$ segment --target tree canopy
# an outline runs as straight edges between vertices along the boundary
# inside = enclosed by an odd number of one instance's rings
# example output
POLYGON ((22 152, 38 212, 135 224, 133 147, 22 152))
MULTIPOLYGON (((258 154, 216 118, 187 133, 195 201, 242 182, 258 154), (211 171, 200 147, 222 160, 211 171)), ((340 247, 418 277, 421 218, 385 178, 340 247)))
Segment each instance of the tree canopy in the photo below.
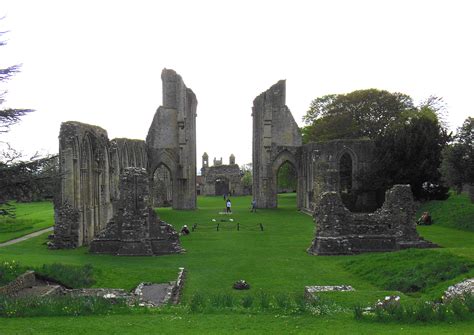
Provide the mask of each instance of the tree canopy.
POLYGON ((303 129, 304 142, 319 141, 347 138, 369 138, 373 139, 378 136, 383 134, 388 124, 399 118, 401 114, 414 108, 412 99, 407 95, 400 93, 391 93, 385 90, 371 89, 359 90, 346 94, 332 94, 317 98, 312 101, 309 109, 303 119, 306 125, 303 129))
POLYGON ((459 192, 462 190, 463 184, 470 184, 470 200, 474 202, 474 117, 468 117, 464 122, 462 126, 458 128, 457 132, 452 143, 443 149, 443 159, 441 169, 443 176, 447 183, 459 192))
POLYGON ((370 171, 366 171, 365 176, 359 176, 366 191, 384 190, 398 183, 410 183, 416 198, 444 198, 448 189, 440 186, 440 174, 438 170, 441 160, 441 151, 450 137, 439 115, 446 110, 442 99, 432 96, 416 107, 411 97, 402 93, 392 93, 385 90, 367 89, 344 94, 332 94, 317 98, 312 101, 308 111, 303 119, 306 125, 302 130, 304 143, 339 139, 353 139, 368 138, 375 142, 374 160, 371 165, 370 171))

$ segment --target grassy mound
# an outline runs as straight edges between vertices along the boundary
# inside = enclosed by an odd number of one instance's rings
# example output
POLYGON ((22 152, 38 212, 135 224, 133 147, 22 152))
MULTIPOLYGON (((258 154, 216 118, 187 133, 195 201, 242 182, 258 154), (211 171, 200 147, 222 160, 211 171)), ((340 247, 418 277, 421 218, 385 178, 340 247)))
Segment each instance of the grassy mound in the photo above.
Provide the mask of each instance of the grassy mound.
POLYGON ((401 252, 366 255, 358 256, 345 262, 344 267, 349 271, 365 279, 379 287, 388 290, 396 290, 407 293, 422 291, 435 286, 439 283, 456 277, 467 272, 474 268, 474 262, 464 258, 445 252, 441 253, 430 250, 408 249, 401 252))
POLYGON ((463 230, 474 231, 474 203, 470 202, 469 197, 465 194, 457 194, 451 191, 449 199, 442 201, 430 201, 423 204, 417 214, 417 218, 421 216, 422 212, 429 211, 434 221, 434 224, 452 228, 462 229, 463 230))

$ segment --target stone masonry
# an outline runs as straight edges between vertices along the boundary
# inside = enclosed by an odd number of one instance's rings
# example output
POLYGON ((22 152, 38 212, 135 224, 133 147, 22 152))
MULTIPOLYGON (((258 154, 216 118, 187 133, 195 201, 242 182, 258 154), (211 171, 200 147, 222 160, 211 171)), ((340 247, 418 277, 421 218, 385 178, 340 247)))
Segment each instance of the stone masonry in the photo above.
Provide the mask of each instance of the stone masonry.
POLYGON ((163 104, 158 109, 155 114, 146 139, 148 153, 150 177, 154 175, 155 171, 161 166, 165 166, 170 173, 172 192, 172 208, 177 209, 196 209, 196 119, 197 99, 192 90, 186 87, 180 75, 172 70, 164 69, 161 76, 163 83, 163 104))
MULTIPOLYGON (((255 98, 252 110, 253 124, 253 196, 259 208, 273 208, 277 207, 277 172, 281 165, 288 161, 292 164, 299 173, 300 169, 297 158, 297 151, 302 145, 302 140, 299 128, 286 104, 286 82, 283 79, 255 98)), ((301 207, 301 202, 299 197, 298 202, 298 207, 301 207)), ((300 177, 298 173, 298 186, 300 182, 300 177)))
POLYGON ((179 253, 183 251, 180 245, 179 236, 172 226, 158 219, 150 205, 150 191, 149 178, 146 169, 130 167, 125 169, 121 176, 119 185, 120 197, 117 203, 114 217, 101 232, 92 242, 90 246, 90 252, 95 253, 102 253, 118 255, 159 255, 164 254, 179 253))
POLYGON ((409 185, 396 185, 386 192, 386 201, 382 207, 373 213, 352 213, 344 206, 338 193, 333 191, 323 192, 318 196, 314 213, 314 220, 317 226, 316 237, 308 250, 309 254, 326 255, 354 254, 375 251, 393 251, 412 247, 421 248, 437 247, 436 245, 421 238, 416 231, 415 214, 415 206, 412 193, 409 185))
POLYGON ((124 139, 116 139, 109 141, 106 131, 99 127, 72 121, 62 123, 59 138, 60 191, 55 200, 55 217, 54 238, 51 244, 52 248, 73 248, 89 243, 98 232, 103 229, 108 221, 113 215, 113 201, 118 197, 118 177, 123 168, 129 166, 147 167, 147 159, 144 141, 124 139))
POLYGON ((373 142, 369 140, 335 140, 326 142, 302 144, 302 138, 298 127, 289 109, 286 105, 286 82, 282 80, 255 98, 252 109, 253 123, 253 196, 259 208, 273 208, 277 206, 277 174, 280 167, 286 162, 292 163, 297 173, 297 208, 311 213, 314 209, 314 200, 320 192, 330 190, 340 193, 344 198, 345 203, 351 202, 351 209, 358 210, 375 210, 375 198, 373 194, 361 193, 357 176, 363 173, 371 163, 373 151, 373 142))
POLYGON ((169 180, 173 209, 194 209, 196 205, 196 129, 195 122, 197 101, 193 92, 185 86, 180 76, 172 70, 164 69, 162 73, 163 87, 163 104, 156 113, 147 137, 147 141, 119 138, 109 141, 106 130, 99 127, 74 121, 64 122, 61 126, 59 138, 60 191, 55 200, 55 220, 54 237, 50 244, 50 248, 73 248, 89 244, 96 235, 105 227, 116 211, 115 205, 120 195, 118 186, 121 174, 126 167, 138 167, 147 169, 150 181, 153 181, 154 172, 160 167, 165 167, 169 173, 169 180))
POLYGON ((214 165, 209 167, 207 153, 204 153, 202 157, 202 166, 201 171, 202 181, 201 194, 206 195, 217 195, 221 196, 225 194, 237 195, 244 195, 244 188, 242 182, 242 174, 240 168, 235 162, 235 156, 231 154, 228 165, 223 165, 221 161, 214 159, 214 165))

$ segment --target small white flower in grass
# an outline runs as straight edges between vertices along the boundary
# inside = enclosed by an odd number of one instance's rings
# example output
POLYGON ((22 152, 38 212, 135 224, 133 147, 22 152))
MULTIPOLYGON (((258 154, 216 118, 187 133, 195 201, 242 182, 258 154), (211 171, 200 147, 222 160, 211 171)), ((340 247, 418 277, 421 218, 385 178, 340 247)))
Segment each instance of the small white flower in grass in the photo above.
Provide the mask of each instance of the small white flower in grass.
POLYGON ((232 222, 234 221, 231 217, 231 219, 228 220, 232 222))
POLYGON ((213 222, 216 222, 216 219, 212 219, 213 222))

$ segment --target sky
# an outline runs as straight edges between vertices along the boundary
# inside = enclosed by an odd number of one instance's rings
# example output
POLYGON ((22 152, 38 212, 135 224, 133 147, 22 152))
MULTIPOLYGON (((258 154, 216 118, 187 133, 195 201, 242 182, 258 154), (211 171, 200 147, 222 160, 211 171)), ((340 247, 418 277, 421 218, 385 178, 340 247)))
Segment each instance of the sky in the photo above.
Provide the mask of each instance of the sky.
POLYGON ((432 94, 443 98, 448 108, 448 124, 453 131, 469 116, 474 116, 472 101, 474 74, 474 2, 468 0, 430 1, 415 0, 377 1, 315 1, 294 0, 184 1, 107 0, 53 1, 0 0, 0 31, 9 31, 4 37, 9 44, 0 48, 0 67, 21 63, 23 68, 4 88, 8 89, 7 100, 2 107, 29 108, 36 110, 0 138, 28 155, 35 152, 55 154, 58 150, 58 136, 61 122, 78 121, 99 126, 107 130, 109 138, 121 137, 145 139, 155 112, 162 102, 161 72, 163 68, 175 69, 197 96, 197 168, 201 168, 201 155, 207 151, 210 160, 222 157, 226 165, 231 154, 235 155, 237 164, 251 163, 252 157, 252 125, 251 110, 253 99, 279 80, 287 79, 287 104, 299 126, 312 100, 325 94, 346 93, 360 89, 376 88, 408 94, 418 103, 432 94))

